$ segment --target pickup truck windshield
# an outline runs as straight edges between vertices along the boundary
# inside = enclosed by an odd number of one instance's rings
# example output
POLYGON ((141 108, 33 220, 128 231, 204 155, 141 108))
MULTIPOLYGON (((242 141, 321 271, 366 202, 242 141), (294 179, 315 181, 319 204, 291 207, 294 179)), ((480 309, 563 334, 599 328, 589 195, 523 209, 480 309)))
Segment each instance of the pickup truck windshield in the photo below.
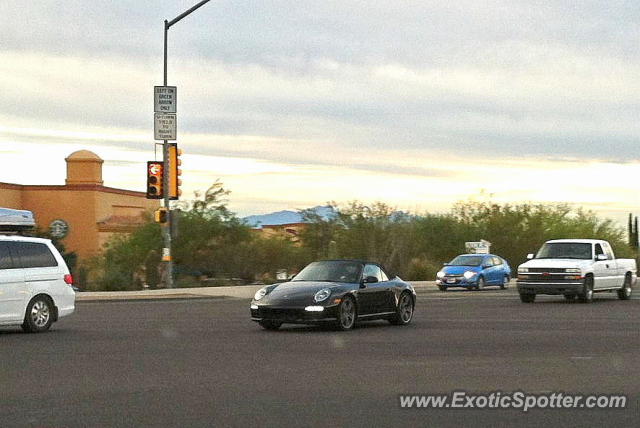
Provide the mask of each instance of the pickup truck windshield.
POLYGON ((545 243, 538 252, 535 258, 540 259, 548 258, 555 259, 592 259, 592 244, 588 243, 573 243, 567 242, 565 243, 545 243))

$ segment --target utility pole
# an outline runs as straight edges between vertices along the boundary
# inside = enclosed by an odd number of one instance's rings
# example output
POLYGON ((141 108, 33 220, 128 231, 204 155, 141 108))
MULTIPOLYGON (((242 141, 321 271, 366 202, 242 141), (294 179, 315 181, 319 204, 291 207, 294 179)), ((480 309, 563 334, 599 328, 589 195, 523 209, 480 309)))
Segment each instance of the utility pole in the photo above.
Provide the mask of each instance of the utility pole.
MULTIPOLYGON (((163 263, 166 263, 165 268, 165 283, 167 288, 173 288, 173 266, 171 226, 173 221, 173 217, 170 205, 169 185, 170 181, 169 173, 170 169, 169 164, 169 140, 163 139, 163 169, 165 173, 163 175, 163 196, 164 206, 167 211, 167 222, 162 225, 162 230, 164 245, 162 257, 163 263)), ((164 20, 164 70, 163 81, 164 87, 167 87, 167 56, 167 46, 168 32, 169 28, 208 2, 210 0, 205 0, 200 2, 191 8, 170 21, 164 20)))

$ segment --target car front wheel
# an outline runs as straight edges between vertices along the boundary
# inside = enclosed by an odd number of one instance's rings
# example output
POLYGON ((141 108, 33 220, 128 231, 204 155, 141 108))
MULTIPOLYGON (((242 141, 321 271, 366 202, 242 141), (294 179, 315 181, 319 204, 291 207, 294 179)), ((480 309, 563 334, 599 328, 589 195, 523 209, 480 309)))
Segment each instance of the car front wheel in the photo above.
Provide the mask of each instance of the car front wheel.
POLYGON ((259 322, 259 323, 264 329, 271 330, 275 330, 279 329, 282 324, 281 322, 274 321, 268 320, 264 320, 259 322))
POLYGON ((338 329, 343 330, 348 330, 352 329, 355 325, 357 315, 357 311, 355 302, 352 297, 346 296, 348 297, 343 298, 338 308, 338 314, 337 325, 338 329))
POLYGON ((535 301, 536 295, 534 294, 520 294, 520 298, 523 303, 532 303, 535 301))
POLYGON ((39 296, 35 298, 28 304, 22 328, 25 332, 36 333, 47 331, 53 322, 53 306, 50 299, 44 296, 39 296))
POLYGON ((389 320, 392 324, 397 325, 406 325, 410 323, 412 319, 414 310, 414 303, 412 298, 409 293, 406 292, 401 295, 396 308, 396 313, 389 320))
POLYGON ((501 289, 506 289, 508 287, 509 281, 510 279, 508 275, 505 275, 503 278, 502 284, 500 286, 501 289))
POLYGON ((585 303, 591 303, 593 300, 593 277, 589 276, 584 280, 583 289, 582 291, 579 295, 580 302, 585 303))

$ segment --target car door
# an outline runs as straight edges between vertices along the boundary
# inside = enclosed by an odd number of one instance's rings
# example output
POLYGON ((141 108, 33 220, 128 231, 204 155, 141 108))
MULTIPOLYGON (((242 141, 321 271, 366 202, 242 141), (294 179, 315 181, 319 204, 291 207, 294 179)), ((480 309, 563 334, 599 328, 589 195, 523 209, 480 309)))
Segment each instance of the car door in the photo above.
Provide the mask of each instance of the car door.
POLYGON ((594 289, 601 289, 613 287, 613 282, 615 281, 616 273, 616 265, 610 260, 598 260, 598 257, 606 254, 601 244, 598 243, 594 245, 594 258, 595 258, 593 267, 594 269, 594 289))
POLYGON ((494 266, 492 257, 484 257, 482 263, 482 273, 484 277, 486 284, 492 284, 492 285, 496 283, 496 277, 495 272, 496 268, 494 266))
POLYGON ((380 269, 376 264, 366 264, 362 273, 362 278, 363 282, 367 277, 375 277, 379 282, 370 282, 368 283, 362 282, 358 294, 358 303, 359 315, 368 315, 382 312, 386 312, 385 306, 386 294, 389 290, 389 286, 388 281, 380 281, 382 277, 380 269))
POLYGON ((624 284, 625 270, 619 266, 612 249, 609 243, 603 241, 603 249, 607 257, 607 267, 609 271, 611 276, 610 280, 609 287, 620 287, 624 284))
POLYGON ((25 293, 25 281, 23 272, 13 260, 11 248, 14 242, 5 241, 0 243, 0 324, 11 322, 21 321, 24 317, 25 293))

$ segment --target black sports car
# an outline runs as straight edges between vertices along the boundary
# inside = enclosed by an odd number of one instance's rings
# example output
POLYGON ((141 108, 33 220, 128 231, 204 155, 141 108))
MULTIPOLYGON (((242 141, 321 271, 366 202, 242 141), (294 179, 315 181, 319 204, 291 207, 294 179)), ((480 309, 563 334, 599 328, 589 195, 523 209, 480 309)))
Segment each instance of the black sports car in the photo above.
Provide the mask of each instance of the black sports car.
POLYGON ((257 291, 251 303, 251 318, 266 329, 276 330, 284 323, 305 324, 328 323, 344 330, 352 329, 357 321, 380 319, 386 319, 393 324, 402 325, 408 324, 412 320, 416 297, 413 287, 396 276, 392 280, 383 267, 375 263, 356 260, 329 260, 313 262, 307 266, 288 282, 269 285, 257 291))

